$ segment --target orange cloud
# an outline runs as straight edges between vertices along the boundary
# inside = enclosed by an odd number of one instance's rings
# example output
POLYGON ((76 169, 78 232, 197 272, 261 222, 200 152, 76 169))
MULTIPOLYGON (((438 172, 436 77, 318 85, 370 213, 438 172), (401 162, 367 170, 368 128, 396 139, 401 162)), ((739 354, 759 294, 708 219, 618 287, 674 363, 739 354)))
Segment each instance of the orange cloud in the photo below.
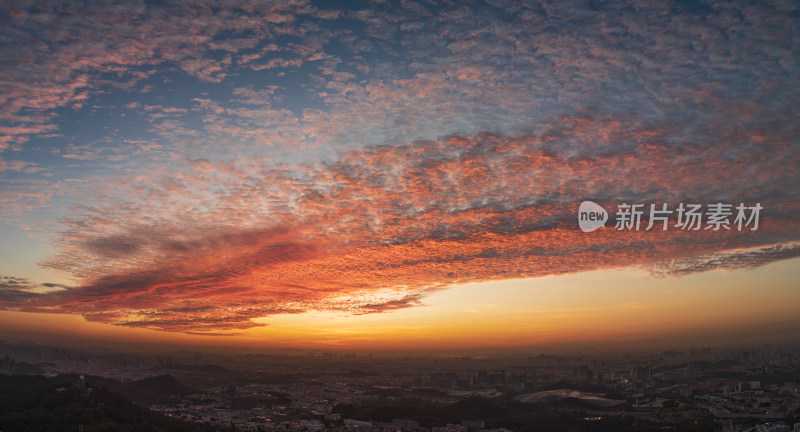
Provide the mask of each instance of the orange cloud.
POLYGON ((75 287, 40 295, 7 283, 0 300, 3 308, 28 311, 80 314, 90 321, 200 334, 228 333, 260 325, 253 318, 313 310, 344 311, 356 314, 382 312, 418 305, 427 293, 457 283, 550 275, 627 266, 648 266, 657 275, 678 275, 715 268, 749 267, 800 255, 795 180, 784 178, 800 160, 779 134, 757 146, 748 145, 750 136, 733 137, 726 146, 703 147, 668 143, 666 131, 656 128, 628 129, 624 122, 578 119, 532 134, 508 137, 489 134, 418 141, 396 146, 377 146, 343 153, 337 160, 313 165, 283 165, 253 160, 221 163, 203 160, 189 160, 182 169, 123 179, 105 188, 106 202, 81 208, 66 224, 55 254, 45 265, 73 276, 75 287), (577 207, 584 198, 594 200, 613 212, 619 202, 660 203, 760 203, 764 208, 758 231, 666 230, 617 231, 610 227, 586 234, 577 229, 577 207), (756 248, 743 254, 734 250, 756 248))

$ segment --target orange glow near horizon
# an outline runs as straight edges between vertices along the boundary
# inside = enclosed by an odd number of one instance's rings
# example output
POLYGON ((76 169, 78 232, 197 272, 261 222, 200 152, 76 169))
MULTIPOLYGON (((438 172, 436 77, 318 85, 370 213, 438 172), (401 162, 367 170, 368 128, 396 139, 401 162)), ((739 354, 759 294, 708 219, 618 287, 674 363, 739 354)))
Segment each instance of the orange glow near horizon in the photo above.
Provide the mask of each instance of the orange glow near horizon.
POLYGON ((115 7, 79 0, 54 7, 7 1, 1 7, 0 110, 0 338, 152 350, 189 349, 248 352, 292 349, 414 351, 675 345, 800 339, 800 144, 797 17, 781 4, 735 3, 692 8, 647 1, 610 9, 580 2, 469 2, 261 2, 257 1, 117 3, 115 7), (602 208, 604 226, 586 233, 578 221, 584 201, 602 208))
POLYGON ((764 329, 768 329, 774 339, 800 336, 800 320, 796 317, 800 294, 794 282, 800 278, 800 259, 782 260, 753 270, 718 270, 681 277, 655 278, 642 269, 607 270, 557 276, 466 284, 437 291, 424 298, 421 306, 380 313, 357 315, 345 313, 311 311, 299 314, 277 315, 256 319, 268 326, 251 328, 232 336, 197 336, 88 322, 75 315, 29 313, 0 311, 0 334, 7 338, 55 336, 51 341, 109 345, 131 349, 202 349, 214 351, 259 352, 287 348, 327 350, 395 350, 456 351, 465 349, 579 346, 590 346, 596 349, 643 346, 660 343, 683 345, 698 344, 725 344, 735 337, 766 342, 764 329))

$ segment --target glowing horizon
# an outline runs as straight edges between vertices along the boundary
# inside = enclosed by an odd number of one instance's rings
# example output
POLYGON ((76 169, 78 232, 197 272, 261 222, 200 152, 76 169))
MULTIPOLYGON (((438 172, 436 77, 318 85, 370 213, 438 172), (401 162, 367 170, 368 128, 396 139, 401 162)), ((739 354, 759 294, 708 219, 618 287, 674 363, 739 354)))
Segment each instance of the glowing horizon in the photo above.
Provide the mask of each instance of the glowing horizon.
POLYGON ((1 322, 18 338, 90 346, 101 344, 133 351, 175 348, 227 352, 279 352, 283 349, 356 352, 374 352, 411 350, 436 353, 481 352, 494 349, 528 350, 546 352, 589 347, 598 351, 653 349, 659 347, 731 346, 752 343, 784 343, 792 340, 800 326, 795 307, 800 297, 793 283, 800 274, 797 258, 773 263, 755 270, 719 270, 682 277, 656 278, 644 270, 632 268, 528 279, 473 283, 441 290, 427 297, 422 307, 403 309, 387 315, 364 314, 355 316, 344 313, 315 311, 257 319, 269 326, 253 328, 236 337, 189 336, 135 328, 123 328, 88 322, 73 315, 44 314, 0 311, 1 322), (781 275, 770 299, 765 300, 751 288, 766 278, 774 278, 776 273, 781 275), (704 290, 701 296, 691 294, 698 289, 704 290), (769 320, 760 318, 767 313, 769 320))
POLYGON ((73 329, 81 339, 233 347, 448 348, 645 340, 649 335, 688 341, 694 337, 758 339, 744 330, 760 328, 762 337, 800 337, 795 267, 800 253, 800 133, 796 119, 798 95, 797 8, 789 4, 737 5, 720 2, 597 7, 576 2, 540 3, 486 2, 418 4, 410 1, 336 6, 301 0, 296 2, 122 3, 111 9, 84 1, 68 5, 3 6, 3 55, 12 60, 0 66, 0 236, 0 338, 29 333, 45 340, 73 329), (619 204, 731 206, 730 225, 714 230, 707 218, 696 231, 680 227, 671 212, 667 229, 615 229, 613 220, 597 231, 581 232, 576 215, 582 201, 592 201, 614 213, 619 204), (734 226, 737 204, 761 208, 758 225, 734 226), (685 286, 669 296, 654 296, 640 285, 685 286), (619 285, 600 296, 589 287, 612 279, 619 285), (680 323, 669 316, 689 315, 680 323))

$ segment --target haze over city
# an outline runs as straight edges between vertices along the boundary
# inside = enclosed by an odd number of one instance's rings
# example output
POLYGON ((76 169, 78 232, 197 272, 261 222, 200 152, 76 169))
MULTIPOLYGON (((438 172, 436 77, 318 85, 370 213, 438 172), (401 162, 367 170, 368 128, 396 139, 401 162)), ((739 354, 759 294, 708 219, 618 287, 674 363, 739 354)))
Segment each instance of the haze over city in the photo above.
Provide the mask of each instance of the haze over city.
POLYGON ((0 3, 0 431, 157 432, 544 432, 563 431, 800 432, 800 54, 800 5, 797 1, 399 0, 212 0, 32 1, 0 3))

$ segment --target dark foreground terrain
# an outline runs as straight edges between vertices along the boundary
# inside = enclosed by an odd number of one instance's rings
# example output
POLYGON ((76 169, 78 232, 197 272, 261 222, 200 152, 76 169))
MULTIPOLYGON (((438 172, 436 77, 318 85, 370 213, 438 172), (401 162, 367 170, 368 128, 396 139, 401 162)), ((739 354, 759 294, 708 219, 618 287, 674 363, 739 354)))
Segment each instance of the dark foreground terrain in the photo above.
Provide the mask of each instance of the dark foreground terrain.
POLYGON ((51 378, 42 376, 16 375, 0 375, 0 431, 8 432, 39 431, 75 431, 94 432, 107 431, 202 432, 215 430, 204 425, 187 422, 162 415, 143 408, 103 386, 92 388, 92 382, 87 379, 85 388, 81 388, 77 375, 63 375, 51 378))

